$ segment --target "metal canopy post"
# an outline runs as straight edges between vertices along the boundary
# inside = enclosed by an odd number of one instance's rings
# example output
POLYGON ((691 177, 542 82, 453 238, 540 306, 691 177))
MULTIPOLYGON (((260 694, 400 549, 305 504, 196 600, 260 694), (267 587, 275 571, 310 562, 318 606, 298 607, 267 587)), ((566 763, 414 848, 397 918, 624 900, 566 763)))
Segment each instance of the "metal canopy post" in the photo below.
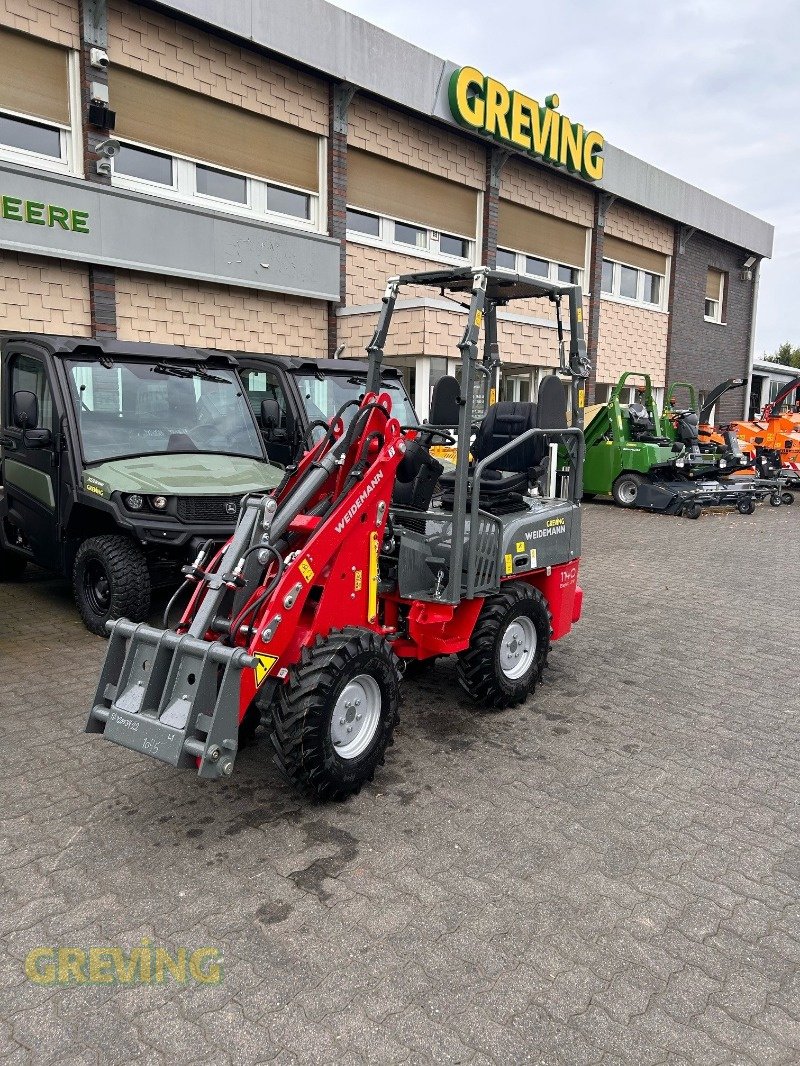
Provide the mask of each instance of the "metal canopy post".
POLYGON ((484 316, 486 301, 487 278, 485 270, 475 270, 468 319, 462 338, 458 345, 462 360, 461 392, 457 447, 456 474, 452 518, 451 565, 443 601, 455 605, 461 601, 461 589, 468 489, 470 476, 469 459, 474 400, 473 390, 478 361, 478 339, 484 316))

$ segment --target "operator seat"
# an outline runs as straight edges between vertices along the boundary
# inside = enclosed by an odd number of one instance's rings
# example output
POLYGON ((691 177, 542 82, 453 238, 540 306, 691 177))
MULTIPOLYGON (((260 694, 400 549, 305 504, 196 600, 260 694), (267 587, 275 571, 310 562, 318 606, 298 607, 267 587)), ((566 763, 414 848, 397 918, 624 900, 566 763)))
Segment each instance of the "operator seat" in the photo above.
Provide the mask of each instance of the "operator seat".
POLYGON ((668 438, 656 436, 654 422, 652 417, 644 404, 637 401, 628 405, 627 414, 630 426, 631 436, 634 442, 656 444, 662 446, 672 445, 673 441, 668 438))
POLYGON ((459 425, 460 389, 458 380, 453 375, 446 375, 436 381, 433 388, 428 423, 432 426, 453 428, 459 425))
MULTIPOLYGON (((546 453, 544 438, 530 438, 501 456, 483 472, 480 489, 481 507, 493 513, 507 513, 525 508, 523 498, 546 453)), ((495 404, 489 408, 478 429, 471 451, 477 463, 502 446, 514 440, 527 431, 537 427, 537 405, 533 403, 504 401, 495 404)), ((449 473, 441 476, 440 484, 444 491, 441 504, 448 509, 453 507, 456 474, 449 473)), ((472 485, 470 480, 468 499, 471 495, 472 485)))

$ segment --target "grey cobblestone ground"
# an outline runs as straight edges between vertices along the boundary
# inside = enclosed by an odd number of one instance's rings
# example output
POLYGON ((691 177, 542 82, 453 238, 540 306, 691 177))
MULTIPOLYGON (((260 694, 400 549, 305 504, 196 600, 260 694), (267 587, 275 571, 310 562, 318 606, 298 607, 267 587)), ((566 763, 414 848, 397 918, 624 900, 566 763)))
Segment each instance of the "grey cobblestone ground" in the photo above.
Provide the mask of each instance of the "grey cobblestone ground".
POLYGON ((448 662, 406 688, 403 725, 389 762, 374 787, 343 805, 321 808, 302 804, 267 765, 264 742, 244 753, 228 786, 213 786, 80 733, 105 644, 82 630, 63 585, 37 573, 22 586, 0 588, 0 702, 2 706, 0 1049, 8 1063, 362 1063, 787 1063, 800 1061, 800 933, 797 751, 800 507, 690 522, 593 506, 585 514, 585 621, 554 649, 546 680, 529 705, 496 716, 477 713, 461 695, 448 662), (167 947, 213 945, 224 950, 225 979, 219 986, 41 987, 25 980, 22 960, 35 945, 139 945, 144 937, 167 947))

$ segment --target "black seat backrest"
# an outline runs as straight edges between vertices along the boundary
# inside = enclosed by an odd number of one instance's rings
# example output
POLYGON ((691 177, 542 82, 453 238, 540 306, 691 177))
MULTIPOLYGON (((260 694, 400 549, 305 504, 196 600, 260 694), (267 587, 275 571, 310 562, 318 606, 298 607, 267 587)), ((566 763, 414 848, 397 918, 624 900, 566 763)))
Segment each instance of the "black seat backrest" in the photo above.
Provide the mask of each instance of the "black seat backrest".
POLYGON ((652 435, 655 429, 653 421, 646 407, 638 402, 628 404, 628 416, 630 423, 632 435, 634 439, 639 440, 648 435, 652 435))
MULTIPOLYGON (((537 405, 529 402, 498 402, 489 408, 481 423, 471 450, 476 460, 482 459, 528 430, 536 427, 537 405)), ((511 472, 527 472, 541 461, 542 455, 541 439, 532 438, 506 453, 490 465, 490 469, 511 472)))
POLYGON ((684 443, 688 445, 693 445, 697 443, 699 438, 699 417, 697 413, 690 411, 679 414, 677 421, 677 431, 679 439, 684 443))
POLYGON ((460 386, 455 376, 444 376, 434 383, 428 422, 431 426, 458 427, 460 406, 458 401, 460 397, 460 386))
POLYGON ((537 400, 537 427, 541 429, 550 429, 559 430, 568 428, 567 415, 567 403, 566 390, 563 383, 556 375, 552 374, 545 377, 540 381, 537 400))

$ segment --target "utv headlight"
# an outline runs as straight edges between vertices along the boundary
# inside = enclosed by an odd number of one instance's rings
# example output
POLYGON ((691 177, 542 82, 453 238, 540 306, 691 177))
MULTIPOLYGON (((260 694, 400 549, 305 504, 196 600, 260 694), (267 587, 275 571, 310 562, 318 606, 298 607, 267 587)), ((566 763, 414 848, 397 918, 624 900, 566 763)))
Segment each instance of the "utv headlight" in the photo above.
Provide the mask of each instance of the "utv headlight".
POLYGON ((722 459, 719 462, 719 468, 722 469, 726 468, 728 464, 726 460, 722 459))
POLYGON ((167 498, 163 496, 153 496, 150 501, 153 508, 158 511, 162 511, 166 509, 167 505, 167 498))
POLYGON ((144 505, 144 500, 142 496, 137 494, 132 494, 125 497, 125 503, 128 508, 134 511, 140 511, 144 505))

